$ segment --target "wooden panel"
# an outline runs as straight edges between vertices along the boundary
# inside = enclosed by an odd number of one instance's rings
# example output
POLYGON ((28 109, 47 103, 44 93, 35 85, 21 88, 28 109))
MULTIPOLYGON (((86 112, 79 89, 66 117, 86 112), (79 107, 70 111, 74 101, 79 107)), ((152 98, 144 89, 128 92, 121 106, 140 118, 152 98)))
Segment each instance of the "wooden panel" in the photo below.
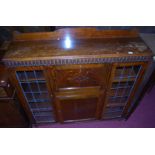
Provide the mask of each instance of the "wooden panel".
POLYGON ((1 100, 0 98, 0 127, 28 127, 29 123, 28 125, 28 121, 24 116, 19 110, 16 105, 15 101, 13 100, 1 100))
POLYGON ((87 119, 98 119, 100 105, 104 103, 103 99, 102 102, 100 99, 104 96, 104 92, 100 91, 99 87, 93 88, 95 87, 86 87, 88 88, 83 88, 75 90, 67 90, 58 92, 55 94, 56 100, 55 98, 57 108, 59 115, 59 119, 61 122, 68 121, 73 121, 87 119))
POLYGON ((48 32, 30 33, 24 33, 20 34, 14 33, 14 39, 15 41, 32 40, 52 40, 63 39, 66 35, 70 35, 73 38, 101 38, 116 37, 120 37, 124 36, 129 37, 138 37, 138 31, 134 30, 98 30, 94 28, 75 28, 77 29, 71 28, 63 28, 65 29, 60 29, 56 31, 52 32, 48 32))
POLYGON ((57 92, 55 92, 55 95, 61 99, 66 100, 64 99, 80 98, 78 97, 83 98, 88 98, 93 96, 94 97, 99 97, 100 95, 100 88, 98 87, 85 87, 87 88, 74 89, 57 92))
POLYGON ((96 114, 97 106, 98 99, 97 98, 93 98, 89 97, 91 98, 81 99, 77 99, 61 100, 59 101, 61 113, 63 120, 63 121, 72 120, 89 119, 96 118, 96 114))
POLYGON ((105 86, 106 80, 106 73, 105 66, 107 65, 94 64, 90 64, 88 65, 76 65, 64 66, 56 67, 55 72, 55 81, 57 90, 61 90, 64 88, 68 88, 85 87, 97 87, 95 86, 103 87, 104 84, 105 86))

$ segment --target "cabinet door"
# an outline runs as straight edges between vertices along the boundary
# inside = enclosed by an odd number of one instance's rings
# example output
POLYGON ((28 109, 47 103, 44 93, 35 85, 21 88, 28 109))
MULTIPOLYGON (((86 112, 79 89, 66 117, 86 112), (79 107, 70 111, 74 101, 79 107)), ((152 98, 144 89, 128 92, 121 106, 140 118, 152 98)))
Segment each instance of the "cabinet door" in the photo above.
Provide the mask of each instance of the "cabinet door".
POLYGON ((141 81, 145 70, 147 66, 147 63, 141 62, 137 63, 126 63, 114 64, 113 69, 111 76, 111 81, 106 97, 106 103, 103 110, 102 116, 104 119, 121 117, 125 116, 128 112, 128 110, 131 104, 131 102, 138 87, 141 81))
POLYGON ((55 122, 55 117, 53 108, 52 103, 53 101, 47 87, 47 81, 43 70, 40 70, 33 68, 31 71, 28 67, 27 70, 17 71, 16 70, 16 75, 17 79, 26 100, 29 108, 30 110, 31 111, 36 123, 55 122))
POLYGON ((100 106, 102 103, 101 99, 104 94, 103 95, 97 87, 96 89, 90 88, 84 88, 81 90, 76 90, 60 92, 56 93, 56 103, 59 115, 60 121, 62 122, 75 121, 82 120, 97 119, 98 117, 99 104, 100 106))
POLYGON ((100 111, 102 106, 104 103, 104 92, 105 92, 108 81, 108 77, 110 73, 110 68, 111 66, 107 64, 88 64, 84 65, 74 65, 58 66, 53 70, 53 74, 50 76, 54 75, 54 81, 55 85, 54 88, 56 105, 58 110, 59 118, 61 122, 77 120, 90 119, 98 119, 101 111, 100 111))

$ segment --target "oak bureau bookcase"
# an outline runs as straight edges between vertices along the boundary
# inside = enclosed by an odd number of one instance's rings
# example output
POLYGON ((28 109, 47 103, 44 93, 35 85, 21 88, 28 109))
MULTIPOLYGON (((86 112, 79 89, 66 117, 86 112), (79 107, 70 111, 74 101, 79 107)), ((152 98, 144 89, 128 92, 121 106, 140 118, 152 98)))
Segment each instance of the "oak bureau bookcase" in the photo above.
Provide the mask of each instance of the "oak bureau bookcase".
POLYGON ((117 118, 126 118, 130 110, 131 104, 140 83, 141 83, 146 70, 149 64, 152 60, 152 53, 145 43, 140 38, 137 31, 133 30, 97 30, 93 28, 73 28, 69 29, 65 28, 52 32, 32 33, 14 34, 14 37, 3 59, 4 64, 8 67, 12 84, 16 87, 21 104, 30 119, 31 123, 66 122, 98 119, 99 120, 103 120, 117 118))

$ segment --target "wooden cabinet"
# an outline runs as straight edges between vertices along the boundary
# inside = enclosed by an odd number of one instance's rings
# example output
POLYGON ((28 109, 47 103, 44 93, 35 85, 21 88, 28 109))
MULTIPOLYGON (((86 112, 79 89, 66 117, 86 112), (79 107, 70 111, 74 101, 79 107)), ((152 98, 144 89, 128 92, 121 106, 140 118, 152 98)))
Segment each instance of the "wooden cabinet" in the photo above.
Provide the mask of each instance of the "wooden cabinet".
POLYGON ((29 125, 28 118, 26 116, 19 103, 18 98, 16 93, 16 89, 12 87, 8 80, 7 76, 4 76, 7 74, 5 69, 1 69, 0 73, 0 127, 28 127, 29 125))
POLYGON ((62 122, 60 123, 76 121, 100 119, 101 120, 117 118, 125 118, 130 111, 131 102, 134 97, 139 85, 142 80, 149 63, 152 58, 151 52, 135 31, 98 31, 94 29, 66 29, 48 33, 20 34, 15 36, 13 41, 3 60, 5 64, 10 70, 12 80, 12 84, 16 87, 21 104, 32 123, 47 123, 62 122))

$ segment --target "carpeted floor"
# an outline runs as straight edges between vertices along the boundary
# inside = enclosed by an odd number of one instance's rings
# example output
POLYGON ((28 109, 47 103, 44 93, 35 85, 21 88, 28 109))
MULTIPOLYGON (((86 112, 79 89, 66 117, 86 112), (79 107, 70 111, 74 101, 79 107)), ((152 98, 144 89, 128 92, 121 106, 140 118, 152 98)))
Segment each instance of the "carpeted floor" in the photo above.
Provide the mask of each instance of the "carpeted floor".
POLYGON ((60 123, 39 125, 36 127, 43 128, 154 128, 155 126, 155 87, 154 87, 149 94, 146 94, 137 108, 127 121, 121 120, 100 121, 96 121, 78 122, 74 123, 58 124, 60 123))

